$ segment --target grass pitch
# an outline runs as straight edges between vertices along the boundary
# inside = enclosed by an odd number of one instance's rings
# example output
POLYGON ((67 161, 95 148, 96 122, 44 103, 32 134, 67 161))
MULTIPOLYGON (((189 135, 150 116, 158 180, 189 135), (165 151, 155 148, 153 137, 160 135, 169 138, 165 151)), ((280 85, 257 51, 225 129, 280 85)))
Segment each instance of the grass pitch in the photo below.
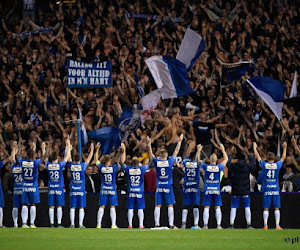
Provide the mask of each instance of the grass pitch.
POLYGON ((214 229, 204 230, 152 230, 146 229, 142 230, 134 229, 119 229, 115 230, 109 229, 68 229, 70 228, 60 229, 41 228, 33 229, 21 229, 5 228, 0 230, 0 250, 13 249, 83 249, 87 248, 92 249, 104 249, 108 248, 113 249, 198 249, 225 249, 229 248, 234 249, 281 249, 285 248, 296 249, 300 249, 300 230, 281 230, 283 231, 270 230, 266 231, 257 229, 255 230, 225 230, 218 230, 214 229))

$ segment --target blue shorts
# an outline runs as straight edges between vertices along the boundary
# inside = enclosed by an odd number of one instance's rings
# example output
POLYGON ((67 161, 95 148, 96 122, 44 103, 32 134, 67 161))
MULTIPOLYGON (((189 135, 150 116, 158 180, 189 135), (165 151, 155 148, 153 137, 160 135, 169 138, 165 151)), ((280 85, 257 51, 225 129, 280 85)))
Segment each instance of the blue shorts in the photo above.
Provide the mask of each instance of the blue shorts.
POLYGON ((127 208, 130 209, 134 209, 136 204, 136 208, 139 209, 145 209, 145 201, 143 193, 129 193, 127 197, 127 208))
POLYGON ((23 188, 22 197, 22 204, 36 204, 40 203, 40 199, 39 188, 37 187, 32 187, 36 189, 36 191, 34 192, 30 192, 24 191, 24 190, 23 188))
POLYGON ((231 208, 239 208, 240 202, 241 200, 242 202, 242 206, 243 208, 250 207, 250 197, 249 195, 241 196, 233 196, 232 194, 231 201, 231 208))
POLYGON ((203 206, 211 206, 212 200, 214 200, 214 206, 222 206, 222 201, 221 194, 204 194, 202 205, 203 206))
POLYGON ((280 196, 281 195, 264 195, 263 198, 263 208, 270 208, 271 206, 271 204, 273 204, 273 208, 279 208, 281 207, 280 196))
POLYGON ((4 198, 1 184, 0 182, 0 207, 4 207, 4 198))
POLYGON ((163 205, 164 202, 167 205, 174 205, 175 203, 175 199, 172 185, 171 185, 167 187, 157 187, 155 195, 155 205, 163 205))
POLYGON ((72 192, 70 192, 69 204, 70 208, 82 207, 86 207, 86 195, 84 191, 83 193, 82 191, 83 195, 72 195, 72 192))
POLYGON ((187 192, 188 189, 185 189, 183 197, 183 205, 186 206, 194 205, 195 206, 199 206, 200 204, 200 189, 198 188, 192 188, 198 191, 194 192, 187 192))
POLYGON ((65 199, 64 190, 49 190, 48 193, 48 206, 65 206, 65 199))
POLYGON ((18 207, 22 206, 22 194, 13 194, 13 207, 18 207))
POLYGON ((99 202, 99 206, 106 206, 108 201, 109 201, 111 207, 112 206, 118 206, 118 200, 117 193, 115 190, 115 194, 104 194, 103 191, 100 191, 99 202))

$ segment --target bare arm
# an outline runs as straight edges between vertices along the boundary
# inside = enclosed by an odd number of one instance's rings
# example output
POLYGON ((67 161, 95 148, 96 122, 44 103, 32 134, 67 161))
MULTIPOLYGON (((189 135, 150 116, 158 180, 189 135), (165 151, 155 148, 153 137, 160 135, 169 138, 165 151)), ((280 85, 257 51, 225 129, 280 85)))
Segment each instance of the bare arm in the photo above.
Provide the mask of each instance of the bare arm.
POLYGON ((201 161, 201 153, 203 146, 200 144, 198 145, 197 146, 196 160, 200 165, 201 161))
POLYGON ((176 158, 178 154, 181 147, 181 145, 183 138, 183 133, 182 135, 181 133, 180 138, 175 149, 173 153, 173 157, 176 158))
POLYGON ((126 159, 126 148, 124 143, 122 143, 121 146, 122 152, 120 161, 121 163, 121 165, 125 163, 126 159))
POLYGON ((261 161, 261 158, 257 150, 257 146, 256 142, 253 143, 253 147, 255 158, 259 161, 261 161))
POLYGON ((222 151, 223 157, 224 158, 222 162, 222 163, 225 167, 228 161, 228 156, 225 150, 225 148, 223 144, 220 144, 220 150, 222 151))
POLYGON ((147 142, 149 157, 149 158, 151 162, 154 157, 155 159, 155 157, 152 151, 151 142, 151 140, 148 136, 147 138, 147 142))
POLYGON ((85 162, 88 164, 89 164, 93 156, 94 150, 94 144, 92 143, 90 147, 90 152, 88 156, 88 157, 85 162))
POLYGON ((296 139, 295 139, 293 136, 291 140, 295 150, 298 155, 300 156, 300 149, 298 148, 296 139))
POLYGON ((280 161, 284 162, 285 158, 286 158, 287 144, 285 141, 283 144, 283 151, 280 161))

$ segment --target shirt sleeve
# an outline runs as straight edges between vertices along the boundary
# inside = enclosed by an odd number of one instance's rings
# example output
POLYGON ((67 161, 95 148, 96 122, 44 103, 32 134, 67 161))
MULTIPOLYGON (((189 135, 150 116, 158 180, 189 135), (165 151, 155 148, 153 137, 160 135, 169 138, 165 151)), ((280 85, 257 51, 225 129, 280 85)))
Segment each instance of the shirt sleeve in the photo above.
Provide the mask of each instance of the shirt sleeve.
POLYGON ((119 168, 119 165, 118 164, 114 164, 113 167, 115 173, 119 168))
POLYGON ((82 167, 84 171, 85 171, 88 166, 88 164, 89 163, 86 162, 82 163, 82 167))
POLYGON ((126 164, 122 164, 122 168, 128 175, 129 170, 128 166, 126 164))
POLYGON ((277 164, 279 170, 283 165, 283 162, 281 161, 279 161, 275 164, 277 164))
POLYGON ((176 159, 172 156, 170 157, 169 158, 169 163, 170 167, 173 167, 175 160, 176 159))
POLYGON ((41 159, 36 159, 34 162, 35 166, 38 167, 39 167, 40 164, 41 166, 41 161, 42 163, 41 159))
POLYGON ((61 161, 63 162, 60 162, 60 167, 63 171, 66 165, 66 162, 65 161, 61 161))
POLYGON ((262 160, 259 161, 259 166, 263 169, 265 169, 265 162, 262 160))
POLYGON ((220 171, 222 171, 225 167, 223 163, 222 163, 218 165, 220 166, 219 167, 220 171))

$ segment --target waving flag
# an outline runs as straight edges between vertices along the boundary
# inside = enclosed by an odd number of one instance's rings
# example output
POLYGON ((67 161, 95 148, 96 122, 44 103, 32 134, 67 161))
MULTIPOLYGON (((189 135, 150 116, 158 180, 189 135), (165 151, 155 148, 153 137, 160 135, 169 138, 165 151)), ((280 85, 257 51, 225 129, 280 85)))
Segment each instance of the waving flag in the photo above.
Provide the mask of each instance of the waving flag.
POLYGON ((283 104, 281 101, 283 98, 286 87, 284 84, 277 80, 267 77, 263 77, 259 76, 257 77, 253 77, 246 81, 250 84, 250 85, 271 109, 279 120, 281 119, 281 116, 283 104))
POLYGON ((120 133, 120 129, 112 126, 108 126, 106 127, 88 132, 88 136, 92 138, 94 141, 102 143, 100 148, 102 152, 102 154, 110 154, 113 150, 117 150, 121 143, 119 135, 120 133))
POLYGON ((290 94, 290 96, 288 97, 292 98, 297 96, 297 71, 295 71, 294 78, 291 91, 290 94))
POLYGON ((79 118, 82 124, 81 126, 82 138, 83 146, 85 146, 86 145, 88 141, 88 137, 86 129, 84 123, 82 115, 82 113, 81 109, 78 109, 79 113, 79 118))
POLYGON ((156 83, 158 89, 161 89, 162 93, 161 94, 163 99, 175 98, 182 96, 186 96, 194 93, 193 89, 189 87, 189 81, 187 75, 187 70, 184 64, 178 60, 174 58, 167 56, 152 56, 145 61, 156 83))
POLYGON ((205 48, 205 42, 201 36, 196 32, 188 28, 185 34, 178 52, 176 59, 186 65, 186 68, 190 71, 193 65, 204 50, 205 48))

